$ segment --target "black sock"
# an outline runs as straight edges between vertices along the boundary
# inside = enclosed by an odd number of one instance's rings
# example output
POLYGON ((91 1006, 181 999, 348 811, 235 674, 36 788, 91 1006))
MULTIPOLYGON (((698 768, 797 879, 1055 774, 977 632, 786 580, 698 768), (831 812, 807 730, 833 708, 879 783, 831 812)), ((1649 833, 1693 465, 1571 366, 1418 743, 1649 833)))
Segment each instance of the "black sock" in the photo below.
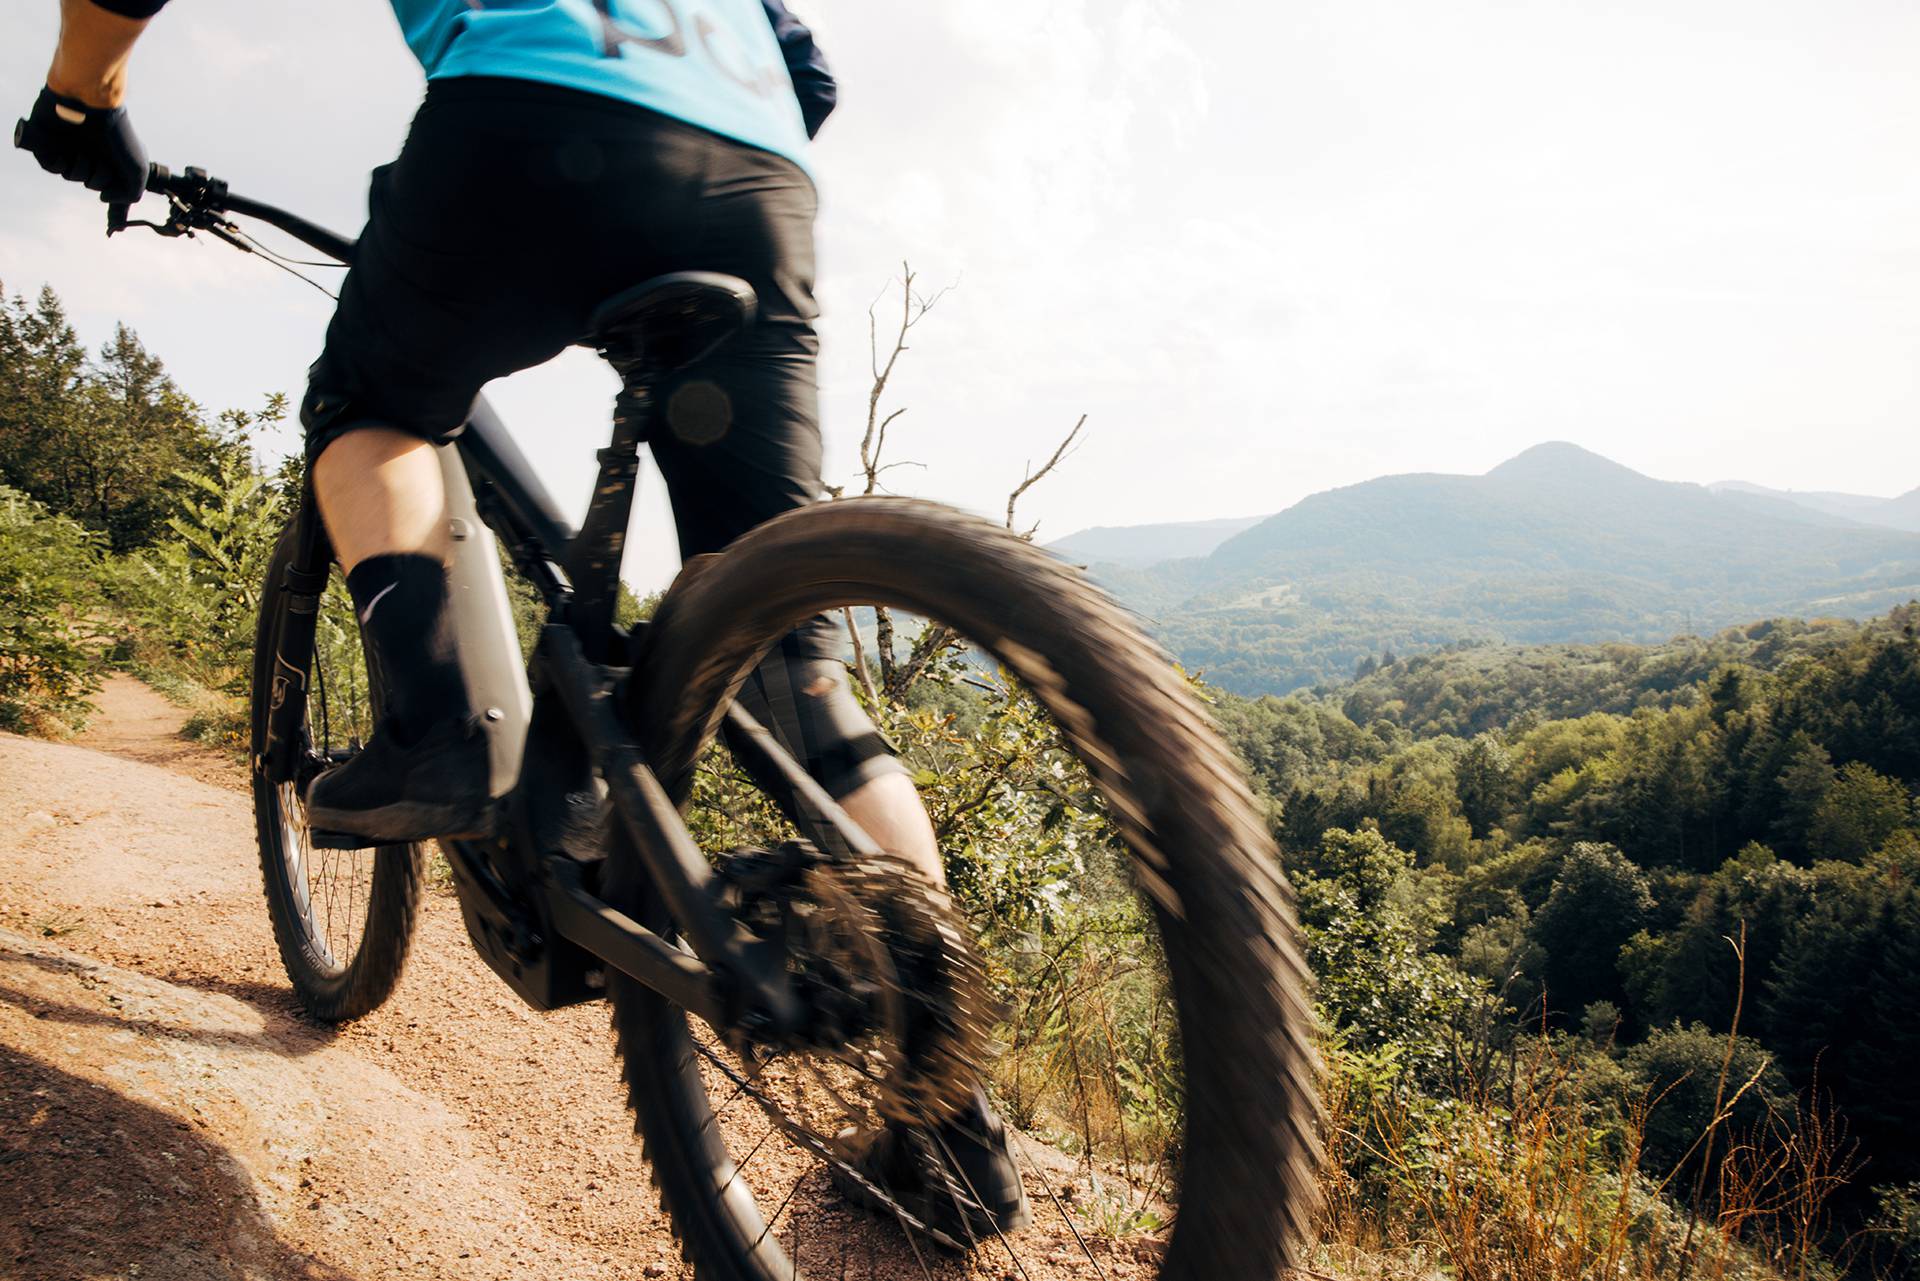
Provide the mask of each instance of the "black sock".
POLYGON ((464 719, 471 713, 452 623, 446 567, 437 559, 419 554, 388 554, 365 558, 347 577, 347 584, 361 627, 381 665, 386 702, 383 723, 399 746, 408 746, 441 722, 464 719))

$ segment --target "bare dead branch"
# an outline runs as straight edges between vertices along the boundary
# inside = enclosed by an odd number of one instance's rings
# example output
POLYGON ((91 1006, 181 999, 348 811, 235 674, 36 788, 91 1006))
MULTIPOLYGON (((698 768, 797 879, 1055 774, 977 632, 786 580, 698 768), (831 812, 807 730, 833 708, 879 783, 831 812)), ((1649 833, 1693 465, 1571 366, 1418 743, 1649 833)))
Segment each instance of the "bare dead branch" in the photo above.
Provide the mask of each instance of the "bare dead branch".
POLYGON ((881 688, 891 697, 896 685, 897 658, 894 649, 894 626, 890 610, 883 606, 875 606, 876 628, 876 649, 881 671, 881 688))
POLYGON ((890 697, 903 701, 910 687, 959 639, 954 629, 942 623, 929 621, 915 641, 904 664, 900 666, 888 681, 887 690, 890 697))
MULTIPOLYGON (((1036 471, 1028 470, 1022 481, 1009 495, 1006 510, 1006 528, 1014 530, 1015 508, 1021 496, 1051 472, 1067 455, 1085 425, 1088 416, 1083 413, 1072 429, 1056 448, 1050 458, 1036 471)), ((1039 526, 1037 524, 1022 537, 1030 539, 1039 526)))
POLYGON ((893 332, 892 344, 883 360, 880 352, 877 310, 887 291, 876 296, 868 310, 871 383, 866 428, 860 443, 860 459, 865 482, 864 493, 871 494, 877 491, 877 476, 882 467, 887 427, 906 410, 902 407, 882 416, 880 406, 900 356, 909 350, 908 333, 956 286, 950 284, 929 295, 921 295, 914 287, 918 278, 908 262, 903 261, 900 282, 900 315, 893 332))
POLYGON ((879 709, 879 701, 866 660, 863 643, 851 607, 845 607, 843 611, 845 625, 851 641, 853 651, 855 671, 870 708, 879 709))

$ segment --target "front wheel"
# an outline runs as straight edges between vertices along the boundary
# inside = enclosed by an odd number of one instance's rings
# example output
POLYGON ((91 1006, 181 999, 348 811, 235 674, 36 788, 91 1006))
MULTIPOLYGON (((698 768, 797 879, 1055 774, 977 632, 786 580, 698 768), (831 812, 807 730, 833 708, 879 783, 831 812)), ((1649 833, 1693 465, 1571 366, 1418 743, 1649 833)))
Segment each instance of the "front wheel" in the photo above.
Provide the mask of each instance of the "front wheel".
MULTIPOLYGON (((1066 565, 997 526, 921 501, 864 498, 809 507, 769 522, 683 576, 668 593, 651 625, 630 708, 653 770, 680 797, 743 677, 801 619, 851 606, 886 605, 947 626, 1016 677, 1051 719, 1060 741, 1092 778, 1149 907, 1177 1020, 1183 1132, 1172 1139, 1157 1201, 1173 1225, 1157 1275, 1182 1281, 1272 1281, 1299 1259, 1316 1205, 1319 1118, 1308 986, 1289 889, 1242 772, 1179 673, 1114 604, 1066 565)), ((834 1242, 847 1249, 837 1220, 807 1240, 780 1222, 807 1175, 805 1143, 774 1178, 762 1153, 773 1132, 737 1127, 728 1110, 755 1069, 727 1066, 718 1039, 648 989, 615 976, 611 984, 615 1028, 633 1107, 670 1215, 703 1281, 786 1281, 810 1266, 835 1275, 834 1242)), ((1033 1232, 1036 1257, 1058 1259, 1091 1232, 1054 1193, 1064 1174, 1021 1144, 1021 1164, 1042 1223, 981 1249, 1023 1257, 1022 1237, 1033 1232)), ((616 852, 607 894, 643 912, 637 871, 616 852)), ((802 1073, 785 1078, 770 1070, 764 1103, 803 1119, 807 1105, 793 1103, 802 1073)), ((1098 1264, 1089 1248, 1079 1270, 1090 1276, 1141 1271, 1098 1264)), ((1091 1173, 1099 1154, 1079 1152, 1091 1173)))
POLYGON ((305 812, 305 787, 320 770, 349 758, 371 731, 381 700, 371 651, 364 646, 343 584, 333 575, 319 600, 294 593, 288 585, 298 542, 296 521, 279 539, 263 592, 256 634, 251 711, 254 808, 266 901, 275 939, 287 973, 304 1008, 317 1020, 336 1021, 363 1016, 384 1002, 400 976, 410 944, 422 883, 420 850, 411 844, 348 851, 314 847, 305 812), (268 778, 261 761, 277 676, 283 698, 301 700, 305 714, 292 777, 268 778), (294 610, 319 610, 311 645, 298 646, 285 636, 294 610))

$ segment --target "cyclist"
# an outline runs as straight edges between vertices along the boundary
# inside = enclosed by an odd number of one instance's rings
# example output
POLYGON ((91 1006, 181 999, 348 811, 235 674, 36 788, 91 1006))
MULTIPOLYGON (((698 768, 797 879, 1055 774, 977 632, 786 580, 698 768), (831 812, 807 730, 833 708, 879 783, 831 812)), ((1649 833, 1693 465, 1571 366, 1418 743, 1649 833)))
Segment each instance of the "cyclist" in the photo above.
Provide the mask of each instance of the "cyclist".
MULTIPOLYGON (((300 408, 314 491, 361 624, 387 678, 387 712, 361 754, 314 780, 306 801, 312 826, 392 842, 484 834, 493 810, 484 730, 469 704, 448 608, 446 495, 432 447, 456 435, 483 383, 547 360, 581 337, 596 303, 662 272, 699 269, 736 274, 757 291, 760 313, 746 332, 660 389, 664 426, 649 443, 669 490, 683 558, 717 551, 756 524, 821 496, 821 449, 816 406, 812 227, 816 202, 805 145, 835 105, 835 84, 807 29, 774 0, 391 0, 404 37, 427 73, 427 90, 398 159, 373 172, 368 218, 300 408)), ((874 838, 941 880, 933 829, 905 773, 852 698, 833 623, 819 618, 798 629, 763 664, 741 696, 874 838)), ((60 38, 45 86, 15 137, 46 168, 124 205, 140 199, 149 164, 123 105, 131 48, 164 0, 61 0, 60 38)), ((944 1139, 980 1202, 964 1210, 933 1196, 915 1208, 960 1240, 1031 1217, 1001 1126, 983 1099, 944 1139)), ((870 1171, 901 1184, 907 1144, 881 1133, 860 1158, 870 1171)))

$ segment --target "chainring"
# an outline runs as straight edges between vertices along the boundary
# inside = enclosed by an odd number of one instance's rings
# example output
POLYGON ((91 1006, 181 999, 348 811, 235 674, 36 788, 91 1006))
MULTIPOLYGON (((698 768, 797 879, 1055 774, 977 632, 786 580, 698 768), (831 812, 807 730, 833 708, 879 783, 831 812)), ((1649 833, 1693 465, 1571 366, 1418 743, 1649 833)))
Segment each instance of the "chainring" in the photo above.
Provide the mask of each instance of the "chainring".
POLYGON ((986 977, 953 901, 902 858, 889 854, 827 858, 806 842, 789 842, 776 851, 739 850, 722 861, 721 876, 734 881, 743 898, 735 907, 764 937, 778 919, 794 981, 815 997, 816 1008, 857 1006, 861 1014, 850 1031, 825 1018, 805 1035, 806 1046, 853 1068, 872 1096, 867 1103, 879 1121, 919 1127, 941 1124, 966 1112, 989 1050, 993 1008, 986 977))
POLYGON ((985 972, 969 940, 967 930, 949 894, 931 884, 904 859, 885 853, 817 864, 810 876, 844 894, 876 922, 905 1018, 898 1060, 881 1080, 878 1107, 883 1119, 909 1126, 934 1125, 957 1118, 969 1110, 987 1058, 994 1011, 985 972))

